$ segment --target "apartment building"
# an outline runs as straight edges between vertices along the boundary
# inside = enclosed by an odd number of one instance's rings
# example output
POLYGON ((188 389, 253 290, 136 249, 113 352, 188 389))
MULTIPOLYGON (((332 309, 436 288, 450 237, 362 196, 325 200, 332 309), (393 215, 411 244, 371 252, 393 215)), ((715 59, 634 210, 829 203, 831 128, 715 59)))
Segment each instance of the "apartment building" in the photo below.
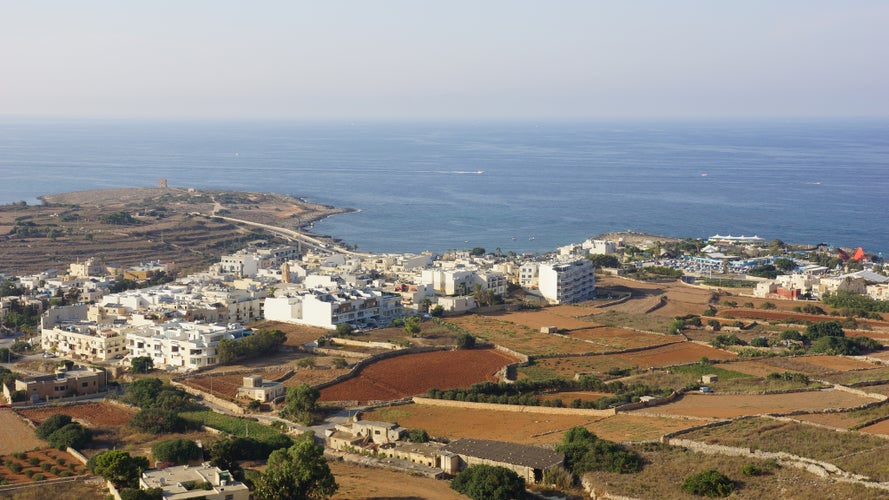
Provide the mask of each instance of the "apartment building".
POLYGON ((592 262, 586 259, 578 259, 569 261, 559 261, 540 264, 538 272, 538 285, 540 292, 547 301, 552 304, 571 303, 588 300, 594 297, 595 291, 595 277, 592 262))
POLYGON ((249 333, 244 327, 237 323, 225 324, 207 324, 194 322, 172 321, 165 324, 136 327, 126 333, 126 345, 132 357, 150 357, 156 367, 165 367, 181 371, 185 371, 212 366, 218 363, 216 348, 222 339, 236 340, 249 333))

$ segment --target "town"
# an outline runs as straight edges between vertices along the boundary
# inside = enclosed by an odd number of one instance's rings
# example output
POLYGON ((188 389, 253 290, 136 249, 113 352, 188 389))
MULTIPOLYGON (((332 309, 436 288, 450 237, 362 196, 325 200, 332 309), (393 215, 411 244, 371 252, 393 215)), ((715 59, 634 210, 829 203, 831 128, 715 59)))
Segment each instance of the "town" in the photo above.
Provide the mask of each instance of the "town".
MULTIPOLYGON (((743 495, 879 498, 889 494, 889 472, 883 459, 889 447, 889 320, 889 282, 880 257, 861 250, 797 244, 751 236, 713 236, 703 240, 628 233, 598 236, 542 254, 519 254, 476 247, 440 253, 364 254, 298 228, 261 224, 271 238, 255 239, 201 269, 158 258, 118 267, 91 256, 71 262, 63 269, 0 276, 0 307, 4 440, 0 492, 77 479, 102 478, 100 488, 119 498, 288 498, 286 467, 326 456, 329 476, 312 478, 312 496, 341 498, 403 496, 431 498, 478 497, 479 484, 496 480, 540 498, 689 497, 713 491, 743 495), (113 462, 131 464, 125 472, 113 462)), ((247 225, 218 204, 211 213, 194 212, 190 216, 247 225)))

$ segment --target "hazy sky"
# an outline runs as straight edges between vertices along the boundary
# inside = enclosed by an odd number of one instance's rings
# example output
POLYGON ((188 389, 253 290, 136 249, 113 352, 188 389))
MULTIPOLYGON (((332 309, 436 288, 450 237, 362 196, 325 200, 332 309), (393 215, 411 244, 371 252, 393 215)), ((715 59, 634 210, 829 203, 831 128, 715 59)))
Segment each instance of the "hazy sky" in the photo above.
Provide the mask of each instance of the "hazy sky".
POLYGON ((36 1, 0 0, 0 115, 100 116, 178 118, 394 119, 574 119, 704 117, 889 116, 889 1, 670 0, 650 1, 489 1, 224 1, 36 1))

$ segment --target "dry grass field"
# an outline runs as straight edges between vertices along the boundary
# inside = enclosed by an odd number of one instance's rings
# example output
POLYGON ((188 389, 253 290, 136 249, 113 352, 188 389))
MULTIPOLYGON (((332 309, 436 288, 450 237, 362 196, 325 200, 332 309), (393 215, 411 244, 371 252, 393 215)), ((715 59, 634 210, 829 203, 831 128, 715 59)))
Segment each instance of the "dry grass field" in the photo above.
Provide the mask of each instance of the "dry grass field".
POLYGON ((320 337, 325 335, 329 335, 331 331, 323 328, 273 321, 262 320, 248 325, 252 329, 276 329, 281 331, 285 334, 287 338, 284 345, 290 347, 299 347, 306 343, 314 341, 320 337))
POLYGON ((877 434, 889 436, 889 419, 887 419, 871 425, 860 428, 860 432, 873 434, 877 434))
POLYGON ((591 352, 610 352, 669 343, 682 342, 683 338, 679 336, 665 336, 639 332, 623 328, 601 327, 597 328, 587 328, 570 331, 567 335, 572 338, 583 340, 591 344, 591 352))
POLYGON ((665 405, 637 410, 633 413, 666 414, 671 415, 714 418, 730 418, 775 413, 785 413, 793 411, 814 411, 832 408, 853 408, 873 401, 874 400, 846 392, 831 390, 775 394, 702 394, 691 392, 684 395, 681 399, 665 405))
POLYGON ((791 416, 791 418, 838 428, 843 429, 850 429, 878 419, 889 417, 889 404, 884 404, 873 406, 868 408, 844 412, 828 413, 815 413, 791 416))
POLYGON ((26 451, 47 446, 46 442, 37 438, 32 427, 28 425, 24 419, 12 410, 7 408, 0 408, 0 454, 8 454, 26 451))
POLYGON ((658 445, 632 445, 632 449, 643 456, 646 464, 640 473, 622 474, 603 472, 588 473, 584 478, 592 483, 596 491, 626 498, 691 500, 703 498, 684 493, 679 487, 686 477, 712 469, 718 470, 736 483, 736 488, 729 498, 758 500, 769 499, 795 499, 800 500, 823 499, 877 500, 885 497, 885 491, 858 485, 842 483, 792 467, 773 468, 765 461, 750 458, 700 454, 683 448, 658 445), (745 476, 741 469, 748 464, 755 464, 766 470, 766 474, 759 476, 745 476))
POLYGON ((476 315, 468 315, 446 319, 447 322, 458 326, 485 340, 527 355, 547 355, 565 353, 586 353, 594 350, 590 344, 578 340, 541 333, 537 330, 505 321, 492 317, 476 315))
POLYGON ((802 373, 811 377, 824 378, 833 383, 849 383, 861 380, 880 380, 879 376, 884 376, 889 380, 889 368, 881 372, 874 371, 883 369, 874 364, 859 360, 840 356, 803 356, 801 357, 781 357, 763 358, 733 362, 725 368, 757 376, 764 376, 769 373, 786 371, 802 373), (876 375, 880 372, 884 375, 876 375), (874 376, 878 378, 868 378, 874 376))
POLYGON ((715 444, 749 448, 772 452, 781 451, 834 464, 846 471, 861 474, 880 481, 889 481, 889 468, 886 467, 885 458, 889 452, 889 440, 859 432, 840 432, 797 423, 777 421, 765 418, 750 418, 736 420, 727 425, 695 430, 681 436, 683 438, 715 444))
POLYGON ((572 330, 594 327, 598 325, 590 321, 580 320, 570 316, 555 314, 550 312, 551 308, 544 308, 540 310, 512 312, 486 315, 488 316, 537 330, 545 326, 554 326, 559 329, 572 330))
POLYGON ((341 461, 328 460, 328 464, 340 488, 331 499, 352 500, 413 499, 442 500, 465 499, 463 495, 450 488, 450 482, 412 475, 405 473, 366 467, 341 461))
POLYGON ((736 354, 691 342, 681 342, 664 346, 633 352, 612 355, 637 365, 641 368, 653 367, 657 368, 698 362, 704 357, 713 360, 723 361, 736 358, 736 354))

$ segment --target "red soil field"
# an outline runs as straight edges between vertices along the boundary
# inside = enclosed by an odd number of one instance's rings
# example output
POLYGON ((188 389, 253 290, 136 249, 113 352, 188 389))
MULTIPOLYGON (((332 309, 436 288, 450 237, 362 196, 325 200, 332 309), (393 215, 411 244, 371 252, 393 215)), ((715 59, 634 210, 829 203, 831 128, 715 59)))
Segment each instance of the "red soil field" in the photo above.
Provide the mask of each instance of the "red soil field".
POLYGON ((494 349, 439 351, 405 355, 387 359, 372 364, 363 369, 357 376, 321 390, 320 401, 369 401, 392 400, 424 393, 430 388, 447 389, 468 387, 474 383, 485 381, 496 381, 495 374, 502 366, 518 361, 513 357, 494 349))
POLYGON ((873 434, 878 434, 889 435, 889 420, 884 420, 877 423, 860 429, 861 432, 873 434))
POLYGON ((114 427, 126 425, 135 414, 137 410, 109 403, 89 403, 64 406, 57 406, 19 410, 18 413, 39 425, 50 416, 56 414, 65 414, 70 416, 74 419, 95 427, 114 427))
POLYGON ((42 474, 46 480, 50 480, 65 476, 76 476, 90 474, 85 465, 66 452, 51 448, 27 451, 26 458, 22 459, 16 458, 11 455, 0 456, 0 476, 11 484, 27 484, 35 482, 34 478, 30 478, 24 473, 29 470, 33 475, 42 474), (13 472, 5 462, 18 463, 23 468, 17 473, 13 472), (35 465, 30 465, 30 459, 36 459, 40 462, 35 465), (49 464, 45 471, 43 464, 49 464))
POLYGON ((864 369, 872 369, 877 367, 875 364, 851 358, 840 356, 807 356, 801 359, 806 363, 830 369, 836 371, 846 371, 864 369))

